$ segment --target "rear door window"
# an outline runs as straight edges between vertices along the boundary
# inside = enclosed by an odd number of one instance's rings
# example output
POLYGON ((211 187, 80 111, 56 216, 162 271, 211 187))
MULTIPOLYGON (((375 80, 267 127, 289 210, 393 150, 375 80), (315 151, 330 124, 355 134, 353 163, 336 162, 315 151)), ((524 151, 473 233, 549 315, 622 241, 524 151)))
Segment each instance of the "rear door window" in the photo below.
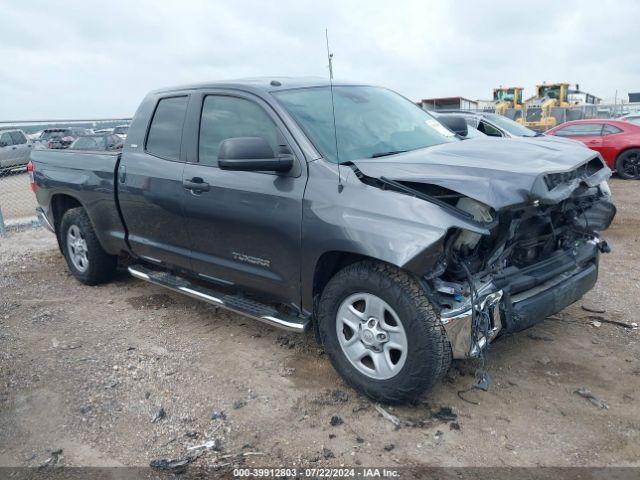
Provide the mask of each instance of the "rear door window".
POLYGON ((485 134, 489 136, 497 137, 501 137, 503 136, 502 132, 492 125, 487 122, 481 120, 478 126, 478 130, 485 134))
POLYGON ((613 125, 607 124, 605 124, 602 131, 602 135, 607 135, 614 134, 622 132, 623 131, 619 128, 613 125))
POLYGON ((146 146, 146 151, 151 154, 169 160, 179 160, 183 126, 187 107, 188 99, 187 95, 186 96, 174 97, 164 98, 159 101, 150 126, 146 146))
POLYGON ((591 123, 587 124, 579 124, 569 125, 556 131, 555 134, 558 136, 600 136, 602 132, 603 124, 599 123, 591 123))

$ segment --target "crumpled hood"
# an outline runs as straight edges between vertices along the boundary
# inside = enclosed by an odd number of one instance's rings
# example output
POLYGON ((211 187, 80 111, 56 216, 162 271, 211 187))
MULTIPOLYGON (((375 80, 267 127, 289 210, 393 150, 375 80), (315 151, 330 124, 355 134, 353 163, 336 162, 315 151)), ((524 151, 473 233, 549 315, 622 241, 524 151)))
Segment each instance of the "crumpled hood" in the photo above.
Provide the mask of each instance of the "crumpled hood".
POLYGON ((479 138, 472 141, 459 141, 390 156, 371 159, 355 160, 351 162, 365 175, 376 178, 382 177, 401 182, 412 182, 438 185, 475 199, 496 209, 532 201, 539 193, 540 178, 546 173, 568 172, 596 157, 597 153, 589 149, 561 142, 541 142, 532 140, 479 138))

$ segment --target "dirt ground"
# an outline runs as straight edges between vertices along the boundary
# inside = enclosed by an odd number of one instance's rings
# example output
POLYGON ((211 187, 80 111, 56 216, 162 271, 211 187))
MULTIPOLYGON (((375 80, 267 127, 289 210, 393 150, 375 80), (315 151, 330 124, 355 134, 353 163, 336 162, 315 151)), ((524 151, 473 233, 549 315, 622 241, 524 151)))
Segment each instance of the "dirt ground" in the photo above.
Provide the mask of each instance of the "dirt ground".
POLYGON ((476 362, 456 362, 445 379, 416 406, 385 408, 400 419, 400 429, 381 416, 372 403, 344 385, 311 335, 288 334, 121 274, 111 285, 84 287, 70 276, 52 235, 42 229, 13 232, 0 242, 0 466, 38 466, 53 457, 61 465, 90 466, 147 466, 154 459, 185 457, 189 447, 217 439, 216 445, 196 459, 194 465, 298 466, 389 466, 412 465, 445 466, 640 466, 640 330, 605 322, 639 323, 640 289, 640 184, 613 179, 612 188, 619 211, 614 224, 605 236, 614 252, 602 257, 599 283, 585 299, 526 332, 501 339, 490 347, 486 367, 493 381, 488 392, 475 390, 458 397, 458 392, 472 386, 476 362), (608 405, 602 409, 574 392, 583 386, 608 405), (581 307, 604 311, 596 314, 581 307))

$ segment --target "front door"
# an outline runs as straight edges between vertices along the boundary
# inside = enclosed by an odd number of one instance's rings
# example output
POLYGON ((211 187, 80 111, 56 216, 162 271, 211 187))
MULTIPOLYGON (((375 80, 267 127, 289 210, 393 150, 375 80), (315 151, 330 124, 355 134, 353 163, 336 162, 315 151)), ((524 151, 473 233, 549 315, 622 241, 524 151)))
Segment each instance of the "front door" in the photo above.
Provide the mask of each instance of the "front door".
POLYGON ((284 303, 298 305, 300 297, 300 265, 302 201, 306 180, 306 163, 281 122, 263 101, 251 95, 230 94, 201 94, 192 100, 192 108, 198 112, 199 125, 192 126, 197 135, 193 136, 184 172, 184 181, 206 186, 183 192, 186 222, 191 242, 193 269, 207 279, 264 293, 284 303), (261 137, 267 140, 276 154, 293 153, 296 157, 292 171, 287 173, 230 171, 218 169, 217 158, 218 147, 223 140, 236 137, 261 137))
POLYGON ((184 222, 182 204, 184 197, 182 178, 185 164, 181 157, 182 132, 188 103, 188 96, 176 96, 159 99, 149 127, 145 145, 125 151, 118 172, 118 199, 128 231, 128 239, 134 253, 154 263, 161 263, 186 268, 190 268, 189 253, 189 241, 184 222))

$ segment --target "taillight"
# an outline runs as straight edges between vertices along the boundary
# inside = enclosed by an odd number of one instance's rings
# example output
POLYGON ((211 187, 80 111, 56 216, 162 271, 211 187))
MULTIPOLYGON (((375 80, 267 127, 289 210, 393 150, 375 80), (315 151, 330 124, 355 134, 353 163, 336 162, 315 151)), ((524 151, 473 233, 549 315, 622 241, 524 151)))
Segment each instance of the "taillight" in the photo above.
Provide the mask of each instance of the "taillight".
POLYGON ((33 162, 29 161, 26 168, 29 178, 29 183, 31 190, 35 192, 36 188, 36 186, 34 178, 34 169, 33 162))

